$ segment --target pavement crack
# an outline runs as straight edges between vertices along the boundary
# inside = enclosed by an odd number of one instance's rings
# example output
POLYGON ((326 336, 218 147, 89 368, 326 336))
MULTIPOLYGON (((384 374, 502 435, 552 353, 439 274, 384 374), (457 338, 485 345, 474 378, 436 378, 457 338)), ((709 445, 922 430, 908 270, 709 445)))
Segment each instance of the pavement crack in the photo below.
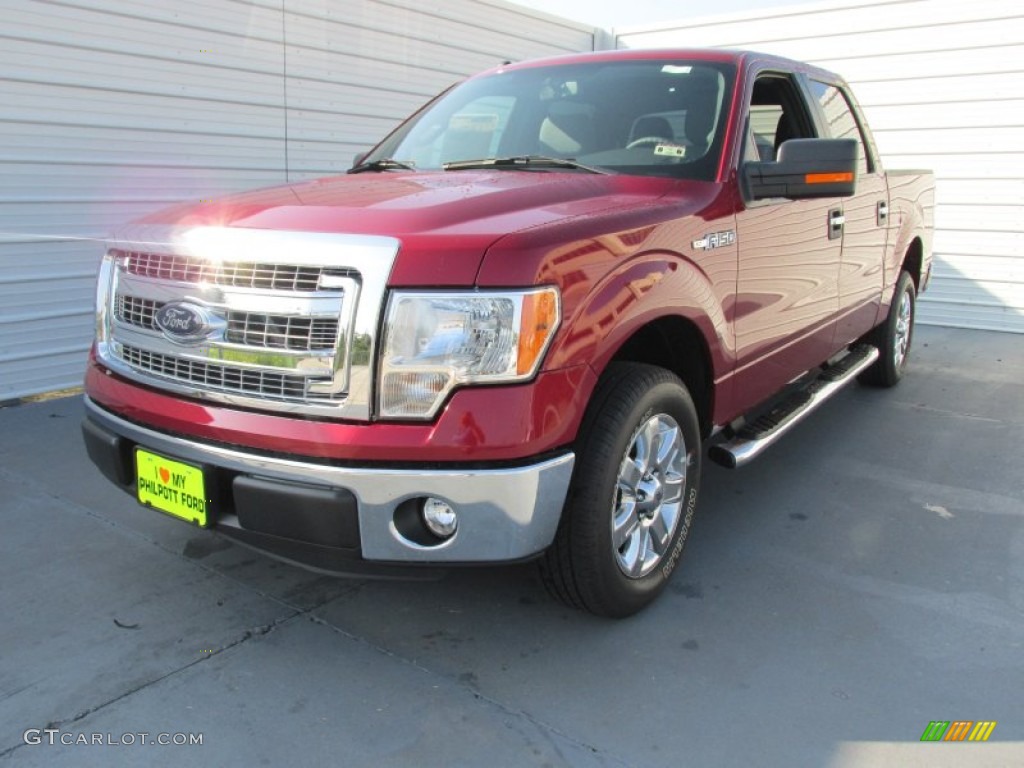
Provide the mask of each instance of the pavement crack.
MULTIPOLYGON (((268 635, 279 627, 300 617, 306 611, 299 611, 271 622, 246 629, 236 638, 218 647, 208 651, 198 658, 122 692, 116 696, 92 706, 69 717, 48 722, 41 730, 55 729, 60 730, 67 726, 80 722, 88 717, 132 696, 209 660, 225 652, 242 645, 254 639, 268 635)), ((0 750, 0 759, 27 745, 22 743, 0 750)))
MULTIPOLYGON (((244 644, 255 638, 266 636, 285 623, 291 622, 316 610, 341 597, 349 596, 363 588, 365 582, 356 582, 350 589, 323 599, 308 607, 304 608, 290 601, 269 593, 212 566, 186 557, 180 552, 166 546, 150 537, 73 500, 52 491, 34 480, 0 467, 0 479, 5 483, 17 483, 41 496, 58 502, 71 513, 84 515, 120 534, 152 546, 170 555, 285 609, 287 613, 270 623, 246 629, 236 639, 205 652, 202 656, 124 691, 113 697, 77 713, 71 717, 55 720, 47 724, 45 728, 58 728, 78 722, 119 702, 225 652, 244 644)), ((22 742, 0 749, 1 759, 27 745, 22 742)))
POLYGON ((313 613, 312 609, 306 613, 309 621, 325 627, 345 638, 361 644, 383 655, 428 675, 442 680, 471 694, 476 700, 481 701, 510 717, 523 719, 536 728, 550 741, 552 735, 564 740, 580 749, 599 756, 613 765, 629 768, 631 764, 625 759, 603 748, 593 745, 567 733, 525 710, 510 706, 480 691, 474 683, 468 680, 461 680, 459 676, 446 674, 430 668, 410 658, 348 631, 313 613))

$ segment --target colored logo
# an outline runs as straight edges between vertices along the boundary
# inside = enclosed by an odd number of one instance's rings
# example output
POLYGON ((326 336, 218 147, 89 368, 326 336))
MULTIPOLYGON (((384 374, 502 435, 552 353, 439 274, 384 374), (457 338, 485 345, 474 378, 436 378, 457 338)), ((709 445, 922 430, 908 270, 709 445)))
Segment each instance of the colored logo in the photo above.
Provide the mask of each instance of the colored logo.
POLYGON ((920 739, 922 741, 971 741, 982 742, 988 740, 997 724, 996 721, 930 721, 920 739))
POLYGON ((203 307, 184 302, 169 302, 161 307, 156 313, 154 319, 154 324, 169 340, 181 343, 201 340, 208 336, 212 328, 210 315, 203 307))

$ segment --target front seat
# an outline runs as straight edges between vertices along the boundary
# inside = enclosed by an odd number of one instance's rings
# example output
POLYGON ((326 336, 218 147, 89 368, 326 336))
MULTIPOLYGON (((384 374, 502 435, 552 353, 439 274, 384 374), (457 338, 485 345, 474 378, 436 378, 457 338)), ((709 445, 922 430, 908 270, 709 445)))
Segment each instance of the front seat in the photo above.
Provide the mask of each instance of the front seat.
POLYGON ((542 121, 539 134, 542 154, 555 153, 566 156, 572 156, 592 150, 595 135, 593 114, 595 110, 590 105, 569 101, 557 101, 549 105, 547 117, 542 121))
POLYGON ((783 143, 788 140, 800 137, 800 132, 791 116, 789 112, 784 111, 779 118, 776 129, 774 143, 774 150, 775 158, 777 158, 779 150, 783 143))
POLYGON ((696 159, 706 154, 711 142, 711 135, 715 128, 718 108, 718 87, 716 81, 709 79, 695 82, 690 88, 687 95, 684 129, 685 137, 690 146, 687 152, 687 159, 696 159))

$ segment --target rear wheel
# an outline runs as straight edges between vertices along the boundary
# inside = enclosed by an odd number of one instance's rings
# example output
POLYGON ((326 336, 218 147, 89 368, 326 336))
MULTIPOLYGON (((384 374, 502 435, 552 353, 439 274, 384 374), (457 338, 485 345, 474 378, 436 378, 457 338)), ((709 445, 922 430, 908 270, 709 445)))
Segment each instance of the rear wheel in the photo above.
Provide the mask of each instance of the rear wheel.
POLYGON ((862 383, 874 386, 891 387, 898 383, 905 371, 912 340, 916 306, 916 291, 912 276, 906 271, 902 271, 899 277, 887 319, 869 334, 867 341, 878 348, 880 354, 878 360, 861 374, 858 380, 862 383))
POLYGON ((623 363, 610 365, 594 394, 577 443, 576 468, 556 539, 541 564, 542 577, 551 594, 569 604, 603 616, 622 617, 635 613, 657 598, 679 561, 690 527, 697 497, 701 464, 700 436, 695 408, 685 385, 673 373, 655 366, 623 363))

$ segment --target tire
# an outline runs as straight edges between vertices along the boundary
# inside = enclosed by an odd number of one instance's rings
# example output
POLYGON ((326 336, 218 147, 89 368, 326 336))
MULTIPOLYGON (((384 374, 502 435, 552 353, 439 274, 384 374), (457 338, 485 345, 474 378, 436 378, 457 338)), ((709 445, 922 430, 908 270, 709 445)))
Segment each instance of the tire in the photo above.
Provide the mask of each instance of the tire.
POLYGON ((866 341, 876 347, 880 354, 878 360, 858 377, 859 382, 872 386, 885 387, 895 386, 904 375, 911 346, 916 308, 916 289, 911 275, 906 271, 902 271, 898 280, 887 318, 866 337, 866 341))
POLYGON ((555 540, 541 561, 541 578, 550 593, 562 602, 601 616, 620 618, 635 614, 657 598, 677 565, 690 530, 697 499, 701 467, 700 431, 694 404, 683 382, 669 371, 652 365, 613 363, 603 375, 589 404, 577 442, 575 470, 555 540))

